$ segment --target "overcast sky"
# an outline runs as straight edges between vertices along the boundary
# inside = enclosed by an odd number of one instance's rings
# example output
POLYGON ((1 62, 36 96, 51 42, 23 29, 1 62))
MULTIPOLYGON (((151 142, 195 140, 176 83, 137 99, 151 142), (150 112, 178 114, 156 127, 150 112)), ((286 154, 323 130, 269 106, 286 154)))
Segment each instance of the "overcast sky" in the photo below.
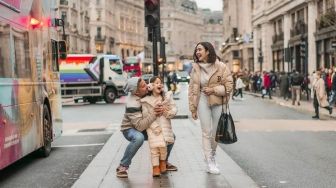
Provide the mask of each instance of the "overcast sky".
POLYGON ((223 0, 194 0, 196 1, 199 8, 209 8, 214 11, 215 10, 220 10, 220 11, 222 10, 222 6, 223 0))

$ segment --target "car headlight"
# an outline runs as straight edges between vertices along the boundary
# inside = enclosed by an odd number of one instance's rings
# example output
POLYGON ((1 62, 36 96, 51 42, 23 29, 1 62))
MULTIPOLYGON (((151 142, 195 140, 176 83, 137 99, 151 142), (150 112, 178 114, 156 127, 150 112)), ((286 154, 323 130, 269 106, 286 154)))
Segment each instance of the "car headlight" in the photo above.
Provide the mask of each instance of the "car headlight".
POLYGON ((181 79, 181 77, 179 76, 177 76, 177 79, 181 79))
POLYGON ((187 79, 190 79, 190 76, 187 76, 187 79))

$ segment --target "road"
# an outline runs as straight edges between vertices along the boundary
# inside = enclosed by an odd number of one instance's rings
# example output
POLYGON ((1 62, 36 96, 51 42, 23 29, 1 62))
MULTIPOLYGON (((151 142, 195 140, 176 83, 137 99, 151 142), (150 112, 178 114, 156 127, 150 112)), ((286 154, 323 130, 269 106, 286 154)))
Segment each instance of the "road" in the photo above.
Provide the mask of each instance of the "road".
MULTIPOLYGON (((274 104, 268 100, 245 95, 245 100, 235 100, 230 103, 230 108, 236 123, 238 142, 231 145, 219 145, 223 150, 262 188, 270 187, 280 188, 287 187, 336 187, 336 146, 336 122, 327 118, 320 120, 312 120, 310 114, 274 104)), ((0 187, 70 187, 83 171, 92 159, 102 147, 111 134, 118 129, 124 112, 124 99, 114 104, 109 105, 102 103, 93 105, 83 104, 68 104, 63 107, 64 135, 54 143, 52 155, 48 158, 44 159, 29 156, 0 172, 0 187)), ((180 115, 189 114, 187 102, 187 84, 181 84, 179 93, 174 97, 178 103, 180 115)))
POLYGON ((0 187, 5 188, 34 188, 38 187, 45 188, 64 188, 71 187, 92 160, 101 149, 105 143, 113 133, 120 125, 122 115, 124 111, 124 98, 113 104, 98 103, 94 105, 80 103, 78 104, 68 103, 63 106, 63 135, 52 144, 52 154, 47 158, 39 158, 34 153, 17 162, 0 172, 0 187))
MULTIPOLYGON (((336 187, 336 131, 336 123, 334 120, 324 117, 323 120, 312 120, 311 114, 281 106, 273 103, 268 98, 262 99, 247 95, 244 95, 245 100, 238 99, 230 103, 231 112, 236 123, 237 134, 239 139, 237 143, 230 145, 219 145, 261 188, 287 188, 299 187, 312 188, 321 187, 332 188, 336 187)), ((186 103, 187 99, 187 85, 182 85, 180 91, 179 98, 181 103, 186 103)), ((180 105, 183 111, 187 111, 187 105, 180 105)))

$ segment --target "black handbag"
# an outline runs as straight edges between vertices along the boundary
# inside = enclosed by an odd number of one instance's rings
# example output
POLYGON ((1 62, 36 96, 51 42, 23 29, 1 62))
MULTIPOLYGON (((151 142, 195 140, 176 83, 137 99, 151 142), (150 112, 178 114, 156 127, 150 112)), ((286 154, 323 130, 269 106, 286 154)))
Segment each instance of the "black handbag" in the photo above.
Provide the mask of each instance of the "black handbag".
POLYGON ((237 136, 235 131, 235 127, 233 119, 229 109, 229 105, 227 103, 226 106, 226 112, 224 112, 223 101, 222 103, 222 110, 221 115, 219 119, 217 128, 216 132, 215 141, 219 143, 226 144, 231 144, 237 142, 237 136))

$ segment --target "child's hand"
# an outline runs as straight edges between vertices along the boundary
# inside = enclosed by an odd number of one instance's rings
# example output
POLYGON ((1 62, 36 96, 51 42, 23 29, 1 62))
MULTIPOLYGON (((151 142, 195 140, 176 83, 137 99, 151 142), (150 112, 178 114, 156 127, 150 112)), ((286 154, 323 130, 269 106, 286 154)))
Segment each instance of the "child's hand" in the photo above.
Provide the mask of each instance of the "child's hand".
POLYGON ((155 128, 153 131, 155 135, 159 135, 161 132, 161 128, 157 127, 159 128, 155 128))
POLYGON ((154 108, 154 114, 159 117, 160 116, 163 114, 164 110, 162 105, 161 104, 157 104, 154 108))

